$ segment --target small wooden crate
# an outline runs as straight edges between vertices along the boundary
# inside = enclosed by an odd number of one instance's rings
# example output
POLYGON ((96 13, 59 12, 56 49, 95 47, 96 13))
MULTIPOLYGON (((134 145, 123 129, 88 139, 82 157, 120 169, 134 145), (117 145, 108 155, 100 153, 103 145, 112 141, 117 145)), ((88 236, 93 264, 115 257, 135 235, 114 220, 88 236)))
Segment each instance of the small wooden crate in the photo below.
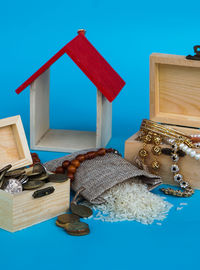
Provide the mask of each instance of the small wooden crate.
POLYGON ((33 199, 32 195, 34 191, 24 191, 21 193, 13 195, 2 190, 0 190, 0 227, 10 232, 14 232, 33 225, 49 219, 67 211, 69 208, 70 184, 69 180, 63 183, 49 183, 42 187, 43 188, 50 186, 54 186, 55 190, 52 194, 39 198, 33 199))
MULTIPOLYGON (((167 125, 179 130, 187 134, 200 134, 199 126, 200 128, 200 61, 188 60, 183 56, 160 54, 155 53, 150 56, 150 119, 167 125)), ((200 189, 200 162, 188 156, 185 157, 180 159, 179 164, 180 170, 184 177, 192 186, 194 188, 200 189)), ((130 161, 133 162, 138 153, 139 149, 142 148, 142 143, 137 140, 138 134, 137 132, 125 142, 125 158, 130 161)), ((161 164, 160 174, 164 183, 175 185, 170 169, 172 162, 170 156, 161 155, 159 158, 161 164)), ((151 159, 147 159, 147 165, 151 164, 151 159)), ((149 150, 152 146, 148 144, 149 150)), ((200 149, 195 151, 200 153, 200 149)), ((167 145, 163 145, 163 147, 167 147, 167 145)))
MULTIPOLYGON (((54 217, 68 210, 70 198, 70 182, 69 180, 63 183, 48 183, 40 189, 50 186, 53 186, 55 190, 52 194, 39 198, 35 199, 32 197, 33 191, 24 191, 21 193, 13 195, 0 189, 0 227, 10 232, 14 232, 54 217)), ((0 169, 9 164, 13 165, 11 169, 16 169, 27 166, 32 164, 32 160, 20 116, 16 116, 0 120, 0 169)))
POLYGON ((13 165, 12 166, 12 169, 16 169, 21 167, 30 165, 32 164, 32 160, 28 146, 24 130, 21 119, 21 118, 18 114, 18 116, 11 117, 3 119, 0 120, 0 168, 1 168, 9 164, 13 165))

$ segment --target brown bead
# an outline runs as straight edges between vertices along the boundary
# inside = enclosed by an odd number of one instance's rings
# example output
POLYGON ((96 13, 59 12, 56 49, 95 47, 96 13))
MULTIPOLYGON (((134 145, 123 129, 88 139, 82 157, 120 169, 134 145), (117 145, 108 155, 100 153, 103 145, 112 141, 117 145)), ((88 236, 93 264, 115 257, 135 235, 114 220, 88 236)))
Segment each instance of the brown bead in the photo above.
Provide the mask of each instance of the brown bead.
POLYGON ((79 154, 76 158, 79 162, 83 162, 85 159, 85 157, 82 153, 80 156, 79 154))
POLYGON ((88 153, 84 154, 85 161, 86 160, 90 159, 89 158, 88 153))
POLYGON ((76 167, 73 165, 69 165, 67 169, 68 174, 69 173, 73 173, 73 175, 76 171, 76 167))
POLYGON ((71 164, 77 168, 81 165, 80 164, 79 160, 75 159, 71 161, 71 164))
POLYGON ((38 158, 33 158, 32 160, 35 162, 40 162, 40 159, 38 158))
POLYGON ((96 157, 98 155, 97 152, 93 151, 89 152, 86 154, 87 159, 92 159, 96 157))
POLYGON ((62 174, 64 174, 65 171, 63 167, 61 166, 60 166, 56 168, 55 173, 62 174))
POLYGON ((104 148, 102 148, 98 150, 97 153, 99 156, 102 156, 106 154, 106 149, 104 148))
POLYGON ((106 153, 110 153, 114 152, 114 149, 110 148, 108 149, 106 149, 106 153))
POLYGON ((73 182, 74 178, 74 174, 72 173, 67 173, 67 177, 71 179, 73 182))
POLYGON ((37 157, 38 159, 38 154, 36 153, 31 153, 32 158, 33 157, 37 157))
POLYGON ((67 169, 70 164, 70 161, 66 160, 62 163, 62 167, 65 169, 67 169))

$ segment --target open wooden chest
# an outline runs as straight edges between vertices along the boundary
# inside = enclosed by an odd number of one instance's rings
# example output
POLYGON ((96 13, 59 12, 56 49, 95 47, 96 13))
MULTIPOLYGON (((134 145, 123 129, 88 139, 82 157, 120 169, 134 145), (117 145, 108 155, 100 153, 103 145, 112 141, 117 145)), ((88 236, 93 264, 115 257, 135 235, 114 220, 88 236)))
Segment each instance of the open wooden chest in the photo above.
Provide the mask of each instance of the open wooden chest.
MULTIPOLYGON (((52 186, 55 189, 53 193, 36 199, 32 196, 35 190, 29 190, 16 194, 8 193, 1 189, 0 190, 0 228, 4 229, 11 232, 14 232, 41 222, 56 216, 67 211, 69 207, 70 191, 70 180, 62 183, 46 183, 41 189, 52 186)), ((11 164, 13 169, 21 168, 32 164, 32 160, 20 116, 15 116, 13 117, 7 118, 0 120, 0 169, 6 165, 11 164)))
MULTIPOLYGON (((187 134, 200 134, 199 126, 200 128, 200 61, 188 60, 183 56, 154 53, 150 56, 150 119, 181 131, 187 134)), ((191 185, 194 188, 200 189, 200 161, 194 159, 189 156, 185 156, 184 158, 180 159, 179 164, 182 173, 184 177, 191 185)), ((134 163, 135 158, 142 147, 142 142, 138 140, 138 133, 136 133, 125 142, 125 158, 134 163)), ((159 173, 164 183, 175 185, 170 168, 172 162, 169 156, 161 155, 159 159, 161 166, 159 173)), ((148 166, 152 161, 150 156, 147 161, 148 166)), ((150 152, 151 145, 148 145, 147 147, 150 152)), ((200 149, 196 149, 196 152, 200 153, 200 149)), ((162 147, 166 147, 168 146, 163 144, 162 147)))

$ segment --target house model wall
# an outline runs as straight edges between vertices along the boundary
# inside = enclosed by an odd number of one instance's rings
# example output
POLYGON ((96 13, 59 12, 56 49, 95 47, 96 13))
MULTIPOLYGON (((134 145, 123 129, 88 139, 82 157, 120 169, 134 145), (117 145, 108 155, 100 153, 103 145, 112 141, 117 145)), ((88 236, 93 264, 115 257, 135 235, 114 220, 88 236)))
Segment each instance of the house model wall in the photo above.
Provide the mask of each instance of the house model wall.
POLYGON ((40 150, 64 152, 72 152, 88 148, 97 147, 104 147, 110 140, 112 133, 112 102, 124 85, 126 84, 117 73, 112 68, 85 37, 85 30, 78 30, 78 36, 66 45, 46 63, 35 73, 16 90, 18 94, 30 84, 30 139, 31 149, 40 150), (96 121, 96 132, 72 130, 54 129, 50 129, 49 122, 49 99, 50 77, 50 68, 53 63, 61 57, 66 52, 78 66, 95 85, 97 88, 97 98, 96 102, 97 106, 96 121))

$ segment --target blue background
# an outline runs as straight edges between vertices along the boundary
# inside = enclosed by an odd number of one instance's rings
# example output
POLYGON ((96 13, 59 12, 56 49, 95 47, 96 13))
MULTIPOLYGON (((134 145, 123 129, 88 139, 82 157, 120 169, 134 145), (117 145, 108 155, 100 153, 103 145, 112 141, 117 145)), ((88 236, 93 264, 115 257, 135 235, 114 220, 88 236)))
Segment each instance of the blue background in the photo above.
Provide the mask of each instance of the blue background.
MULTIPOLYGON (((1 55, 0 78, 0 118, 21 114, 27 137, 29 139, 29 92, 28 88, 18 96, 14 90, 62 47, 76 35, 77 28, 85 28, 87 32, 87 37, 97 49, 126 81, 126 85, 122 91, 113 103, 113 138, 109 144, 123 152, 125 140, 138 130, 142 118, 149 116, 149 55, 153 52, 188 55, 193 53, 193 45, 199 44, 199 1, 122 1, 115 0, 77 1, 43 1, 39 0, 29 1, 0 1, 0 27, 1 31, 0 42, 1 55)), ((135 222, 122 222, 113 224, 90 220, 91 234, 85 237, 79 238, 68 236, 63 230, 56 227, 54 219, 13 234, 0 230, 1 243, 0 248, 0 269, 79 269, 153 269, 199 268, 199 236, 200 218, 199 211, 200 193, 196 192, 193 198, 187 199, 168 198, 174 205, 167 218, 160 227, 156 223, 148 226, 135 222), (175 209, 181 202, 189 203, 180 212, 175 209)), ((51 88, 50 115, 51 127, 95 130, 96 104, 96 90, 94 86, 67 56, 63 56, 51 69, 51 88)), ((63 155, 63 153, 38 152, 43 162, 63 155)))

